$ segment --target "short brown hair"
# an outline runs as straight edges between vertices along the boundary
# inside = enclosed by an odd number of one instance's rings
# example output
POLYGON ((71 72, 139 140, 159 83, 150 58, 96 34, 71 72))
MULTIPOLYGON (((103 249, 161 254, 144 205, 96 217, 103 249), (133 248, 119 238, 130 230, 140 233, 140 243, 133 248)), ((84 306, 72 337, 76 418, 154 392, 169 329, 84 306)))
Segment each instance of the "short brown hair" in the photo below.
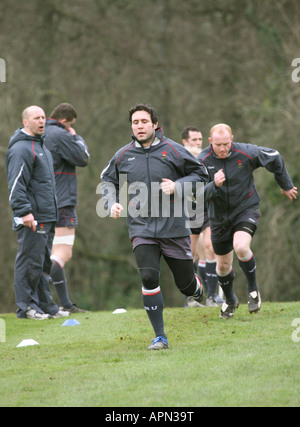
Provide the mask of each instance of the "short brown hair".
POLYGON ((55 107, 50 116, 52 118, 58 120, 66 119, 68 121, 72 121, 72 120, 77 118, 77 113, 75 109, 71 104, 67 103, 61 103, 55 107))
POLYGON ((129 111, 129 120, 131 124, 132 115, 137 111, 144 111, 148 112, 151 118, 151 120, 153 124, 158 123, 158 116, 156 111, 153 107, 148 104, 144 104, 143 103, 133 106, 129 111))
POLYGON ((201 132, 199 128, 195 126, 188 126, 184 128, 181 135, 182 139, 183 139, 187 140, 189 137, 189 132, 192 131, 197 132, 201 132))

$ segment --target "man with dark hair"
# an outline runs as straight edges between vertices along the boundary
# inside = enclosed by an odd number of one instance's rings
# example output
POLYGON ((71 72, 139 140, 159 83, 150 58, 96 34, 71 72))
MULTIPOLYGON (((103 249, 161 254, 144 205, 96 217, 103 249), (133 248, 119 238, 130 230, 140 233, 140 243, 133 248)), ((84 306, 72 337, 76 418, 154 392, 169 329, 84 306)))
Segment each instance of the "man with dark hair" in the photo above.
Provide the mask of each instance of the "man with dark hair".
POLYGON ((72 313, 83 311, 71 302, 68 294, 66 278, 64 268, 65 264, 71 259, 75 236, 75 229, 78 225, 78 221, 75 207, 77 206, 77 187, 76 166, 83 167, 87 166, 90 157, 87 145, 83 138, 75 133, 73 125, 77 117, 77 112, 71 104, 65 103, 57 105, 51 114, 51 118, 47 119, 45 131, 45 144, 50 151, 53 158, 57 197, 58 203, 58 220, 56 225, 51 258, 52 264, 50 275, 58 296, 61 306, 72 313))
POLYGON ((103 199, 108 213, 114 220, 119 218, 126 207, 120 198, 120 177, 126 177, 126 182, 129 186, 129 199, 127 219, 127 223, 135 257, 142 278, 142 287, 143 303, 156 336, 148 350, 158 350, 168 348, 168 340, 164 329, 163 312, 164 302, 159 282, 160 270, 160 259, 162 254, 173 274, 175 283, 180 291, 185 295, 192 296, 199 302, 203 299, 203 287, 199 279, 194 272, 193 260, 190 243, 190 229, 185 225, 188 219, 184 214, 176 215, 176 205, 181 205, 186 194, 184 192, 185 184, 193 184, 206 181, 207 177, 206 169, 181 145, 164 136, 162 128, 158 126, 158 119, 156 111, 150 106, 146 104, 139 104, 129 110, 129 116, 133 137, 131 142, 116 152, 101 174, 103 199), (168 212, 164 215, 163 204, 168 204, 168 212))
POLYGON ((6 160, 9 195, 9 202, 13 212, 13 228, 17 231, 18 245, 18 250, 15 262, 15 290, 18 318, 26 318, 42 320, 54 317, 69 316, 69 312, 61 311, 53 301, 49 286, 49 276, 51 264, 50 257, 55 225, 57 217, 57 205, 55 191, 55 183, 52 158, 44 143, 45 113, 39 106, 30 106, 23 111, 22 117, 24 127, 17 130, 10 140, 6 160))
POLYGON ((250 144, 234 142, 231 128, 226 124, 221 123, 216 125, 211 129, 209 139, 210 145, 201 152, 198 159, 207 168, 211 182, 206 185, 212 189, 207 201, 212 234, 212 242, 217 261, 217 269, 218 281, 224 292, 226 300, 221 309, 220 317, 225 319, 232 318, 235 310, 239 305, 233 289, 233 281, 235 276, 232 268, 233 256, 233 250, 237 255, 239 264, 247 280, 248 308, 250 313, 255 313, 261 309, 261 299, 256 278, 256 260, 250 247, 252 239, 256 230, 260 213, 260 197, 255 187, 253 173, 256 168, 263 167, 273 173, 275 178, 281 189, 282 194, 292 201, 297 198, 297 189, 293 184, 279 152, 273 149, 250 144))
MULTIPOLYGON (((194 259, 195 271, 199 271, 199 275, 206 288, 206 306, 214 307, 223 303, 222 298, 217 293, 217 287, 218 287, 216 271, 216 260, 212 245, 208 213, 205 205, 204 212, 204 220, 201 227, 191 228, 191 246, 194 259)), ((203 138, 202 133, 197 126, 190 125, 184 128, 182 132, 182 143, 187 150, 188 150, 197 158, 202 150, 203 138)), ((200 306, 196 302, 189 297, 186 300, 185 306, 189 307, 200 306)))
POLYGON ((202 134, 200 130, 197 126, 189 125, 191 126, 186 126, 182 131, 182 132, 181 136, 183 145, 187 148, 190 148, 195 147, 199 149, 203 148, 202 147, 203 139, 202 134))
POLYGON ((50 116, 51 118, 64 123, 64 122, 73 123, 76 118, 77 120, 77 113, 75 109, 71 104, 67 103, 62 103, 55 107, 50 116))
POLYGON ((158 123, 158 116, 156 111, 151 105, 142 103, 134 106, 129 110, 129 122, 132 123, 132 115, 138 111, 146 111, 150 116, 152 123, 158 123))

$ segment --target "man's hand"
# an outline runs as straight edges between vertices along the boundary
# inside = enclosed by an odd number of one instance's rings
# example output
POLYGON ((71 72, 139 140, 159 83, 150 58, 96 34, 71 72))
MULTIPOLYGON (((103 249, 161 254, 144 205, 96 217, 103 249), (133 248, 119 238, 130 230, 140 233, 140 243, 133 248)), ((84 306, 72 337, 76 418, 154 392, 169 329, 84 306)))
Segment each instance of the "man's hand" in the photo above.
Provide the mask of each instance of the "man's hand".
POLYGON ((297 199, 297 187, 293 187, 289 190, 285 190, 281 189, 281 193, 287 197, 288 197, 291 202, 294 200, 292 199, 297 199))
POLYGON ((69 131, 72 135, 76 135, 76 132, 74 128, 70 127, 65 130, 69 131))
POLYGON ((162 179, 161 188, 163 192, 164 193, 168 195, 174 194, 176 185, 173 181, 169 179, 164 178, 162 179))
POLYGON ((110 212, 110 216, 115 219, 119 219, 119 218, 121 214, 124 209, 122 205, 118 203, 116 203, 112 205, 110 212))
POLYGON ((214 182, 216 186, 217 187, 221 187, 226 179, 224 174, 223 169, 220 169, 214 176, 214 182))
POLYGON ((32 229, 32 231, 36 231, 36 227, 34 219, 34 217, 31 213, 23 217, 22 218, 22 219, 24 226, 28 227, 32 229))

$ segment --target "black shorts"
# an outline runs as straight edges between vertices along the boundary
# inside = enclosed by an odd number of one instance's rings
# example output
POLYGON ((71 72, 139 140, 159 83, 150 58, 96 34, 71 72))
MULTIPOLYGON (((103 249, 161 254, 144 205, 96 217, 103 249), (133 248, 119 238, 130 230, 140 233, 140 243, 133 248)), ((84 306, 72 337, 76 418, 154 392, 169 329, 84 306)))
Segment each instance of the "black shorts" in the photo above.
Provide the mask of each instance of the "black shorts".
POLYGON ((175 238, 148 238, 138 237, 132 238, 133 250, 140 245, 156 245, 160 247, 160 250, 163 255, 172 258, 186 260, 193 260, 193 256, 191 250, 191 240, 189 236, 185 237, 175 238))
POLYGON ((220 255, 225 255, 233 250, 233 237, 235 232, 239 231, 243 231, 248 233, 253 237, 255 233, 260 215, 259 209, 253 209, 245 212, 238 216, 232 223, 227 226, 221 227, 217 227, 211 226, 211 238, 212 244, 215 254, 220 255))
POLYGON ((58 211, 58 219, 56 223, 56 227, 77 227, 78 225, 78 220, 75 208, 74 206, 69 206, 67 207, 59 208, 58 211))

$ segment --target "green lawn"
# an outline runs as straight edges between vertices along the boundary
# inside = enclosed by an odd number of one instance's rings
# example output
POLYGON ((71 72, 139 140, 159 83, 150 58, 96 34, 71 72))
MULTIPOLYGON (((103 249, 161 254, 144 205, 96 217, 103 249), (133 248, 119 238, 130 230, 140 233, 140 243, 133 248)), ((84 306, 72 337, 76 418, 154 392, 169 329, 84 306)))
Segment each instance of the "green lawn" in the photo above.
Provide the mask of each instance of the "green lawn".
MULTIPOLYGON (((227 320, 219 319, 219 308, 165 308, 165 323, 170 346, 170 350, 148 351, 147 347, 154 337, 145 310, 129 309, 125 314, 113 314, 109 312, 95 312, 72 315, 81 325, 61 327, 65 319, 57 319, 42 321, 16 319, 14 314, 0 314, 6 325, 6 342, 0 342, 1 365, 0 382, 0 406, 89 406, 112 407, 171 407, 230 406, 300 406, 299 362, 300 358, 300 341, 291 338, 296 327, 291 325, 293 320, 300 317, 300 302, 294 303, 264 303, 260 313, 251 316, 248 312, 246 305, 241 305, 235 313, 234 319, 227 320), (40 345, 16 348, 22 340, 32 338, 40 345)), ((300 334, 294 333, 297 339, 300 334)))

